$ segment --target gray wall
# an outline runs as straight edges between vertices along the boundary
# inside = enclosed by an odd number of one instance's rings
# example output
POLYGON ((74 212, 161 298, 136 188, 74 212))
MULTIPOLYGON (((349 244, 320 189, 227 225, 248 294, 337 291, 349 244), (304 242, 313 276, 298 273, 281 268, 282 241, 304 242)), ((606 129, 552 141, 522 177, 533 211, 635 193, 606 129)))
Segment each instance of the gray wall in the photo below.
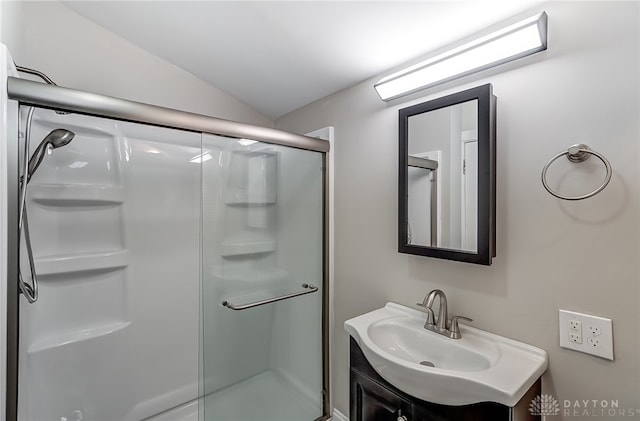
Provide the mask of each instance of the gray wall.
MULTIPOLYGON (((579 399, 616 399, 620 408, 640 408, 639 260, 640 256, 639 103, 640 10, 638 2, 553 2, 543 6, 549 15, 549 50, 533 57, 391 103, 380 102, 372 86, 377 77, 308 105, 275 121, 278 128, 301 133, 329 125, 335 126, 335 348, 334 363, 336 408, 348 414, 348 337, 341 325, 347 319, 382 306, 388 301, 411 305, 433 288, 442 288, 449 296, 450 312, 474 318, 474 326, 541 347, 549 353, 550 366, 543 379, 544 393, 553 394, 559 401, 579 399), (498 100, 497 155, 497 258, 487 267, 397 253, 397 112, 400 108, 484 83, 492 83, 498 100), (546 192, 540 182, 540 172, 549 158, 576 142, 584 142, 610 159, 614 172, 611 183, 602 193, 586 201, 562 202, 546 192), (558 347, 558 311, 559 307, 613 318, 615 361, 609 361, 558 347)), ((603 173, 580 176, 577 180, 583 192, 598 185, 603 173)), ((600 417, 561 416, 553 419, 604 419, 600 417)), ((575 175, 576 167, 558 163, 575 175)))
POLYGON ((17 64, 42 71, 55 81, 58 85, 207 115, 269 127, 273 127, 273 121, 235 98, 174 65, 150 53, 83 17, 56 1, 34 2, 3 5, 2 23, 8 20, 14 24, 1 31, 2 41, 7 45, 17 64), (13 21, 17 18, 21 20, 19 25, 13 21))
POLYGON ((7 46, 10 50, 14 50, 13 58, 17 63, 23 59, 22 51, 23 49, 23 32, 21 27, 23 3, 16 1, 2 1, 0 4, 0 41, 7 46))

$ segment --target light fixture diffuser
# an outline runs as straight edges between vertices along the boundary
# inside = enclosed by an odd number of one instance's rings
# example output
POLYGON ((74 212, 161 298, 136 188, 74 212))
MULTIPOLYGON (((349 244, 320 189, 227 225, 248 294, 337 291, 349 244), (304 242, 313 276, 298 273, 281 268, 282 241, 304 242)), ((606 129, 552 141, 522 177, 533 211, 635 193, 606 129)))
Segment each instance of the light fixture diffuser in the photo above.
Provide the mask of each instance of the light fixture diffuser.
POLYGON ((382 78, 374 86, 382 100, 387 101, 439 84, 511 61, 545 50, 547 46, 547 14, 543 12, 443 52, 402 70, 382 78))

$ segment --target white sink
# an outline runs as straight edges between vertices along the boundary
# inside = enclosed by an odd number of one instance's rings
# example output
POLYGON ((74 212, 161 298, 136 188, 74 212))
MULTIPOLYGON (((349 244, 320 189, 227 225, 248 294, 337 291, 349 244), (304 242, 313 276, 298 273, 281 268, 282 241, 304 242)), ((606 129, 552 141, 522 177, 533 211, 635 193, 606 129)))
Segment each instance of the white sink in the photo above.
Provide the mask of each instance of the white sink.
POLYGON ((462 339, 452 339, 424 329, 426 313, 394 303, 387 303, 385 307, 345 321, 345 330, 356 340, 368 361, 378 374, 394 386, 408 394, 426 401, 448 405, 463 405, 487 401, 500 403, 509 406, 515 406, 525 393, 546 370, 548 361, 546 352, 538 348, 465 325, 460 325, 462 339))

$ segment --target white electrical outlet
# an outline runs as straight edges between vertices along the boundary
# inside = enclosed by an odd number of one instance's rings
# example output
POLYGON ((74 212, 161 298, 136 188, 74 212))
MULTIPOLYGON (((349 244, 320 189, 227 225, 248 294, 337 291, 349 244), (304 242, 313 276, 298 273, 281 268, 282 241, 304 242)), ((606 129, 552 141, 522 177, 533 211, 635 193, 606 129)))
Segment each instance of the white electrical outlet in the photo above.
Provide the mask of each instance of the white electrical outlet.
POLYGON ((559 310, 559 326, 560 346, 566 348, 598 356, 610 360, 614 360, 613 351, 612 319, 600 317, 564 310, 559 310))
POLYGON ((570 318, 568 321, 568 337, 569 341, 578 344, 583 344, 582 337, 582 323, 578 320, 574 318, 570 318))
POLYGON ((599 336, 602 334, 602 330, 599 326, 595 325, 589 325, 589 331, 592 336, 599 336))

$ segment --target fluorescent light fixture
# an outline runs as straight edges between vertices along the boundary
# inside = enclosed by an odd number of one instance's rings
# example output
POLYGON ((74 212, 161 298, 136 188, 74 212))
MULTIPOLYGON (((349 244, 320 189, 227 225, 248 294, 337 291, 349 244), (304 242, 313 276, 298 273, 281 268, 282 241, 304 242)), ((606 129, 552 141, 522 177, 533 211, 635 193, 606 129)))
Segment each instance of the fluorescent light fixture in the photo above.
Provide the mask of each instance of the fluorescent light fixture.
POLYGON ((543 12, 443 52, 409 67, 382 78, 374 86, 382 100, 387 101, 439 84, 539 52, 547 48, 547 14, 543 12))

